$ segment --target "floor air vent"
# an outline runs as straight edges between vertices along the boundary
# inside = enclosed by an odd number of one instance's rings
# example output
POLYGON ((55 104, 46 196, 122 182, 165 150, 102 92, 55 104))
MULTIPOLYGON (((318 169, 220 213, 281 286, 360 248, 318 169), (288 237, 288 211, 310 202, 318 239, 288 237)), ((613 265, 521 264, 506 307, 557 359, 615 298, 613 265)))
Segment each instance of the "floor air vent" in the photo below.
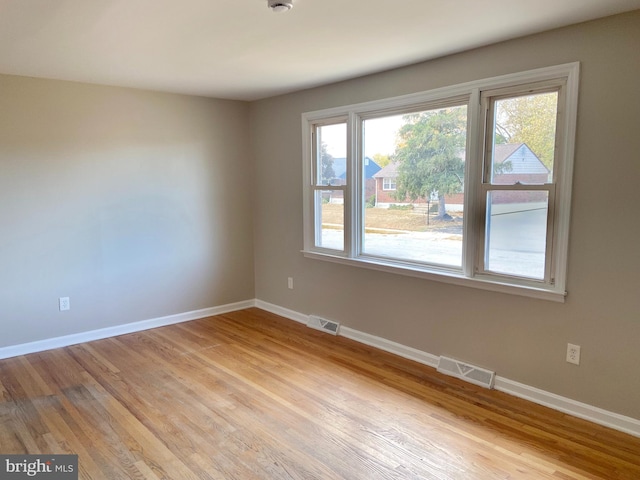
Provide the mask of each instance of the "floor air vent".
POLYGON ((310 315, 307 324, 308 327, 312 328, 329 333, 333 335, 337 335, 339 328, 339 323, 327 320, 321 318, 316 316, 310 315))
POLYGON ((489 389, 493 388, 495 373, 491 371, 472 365, 452 359, 447 357, 441 356, 439 360, 437 370, 438 372, 453 376, 469 382, 489 389))

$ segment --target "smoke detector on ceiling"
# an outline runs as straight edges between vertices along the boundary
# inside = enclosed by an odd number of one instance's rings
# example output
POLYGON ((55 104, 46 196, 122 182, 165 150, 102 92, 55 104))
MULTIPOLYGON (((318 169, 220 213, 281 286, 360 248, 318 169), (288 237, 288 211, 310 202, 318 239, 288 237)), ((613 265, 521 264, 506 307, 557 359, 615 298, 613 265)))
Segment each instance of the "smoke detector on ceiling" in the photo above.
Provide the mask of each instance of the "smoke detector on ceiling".
POLYGON ((289 10, 293 7, 293 0, 267 0, 268 6, 272 11, 277 13, 281 12, 285 12, 289 10))

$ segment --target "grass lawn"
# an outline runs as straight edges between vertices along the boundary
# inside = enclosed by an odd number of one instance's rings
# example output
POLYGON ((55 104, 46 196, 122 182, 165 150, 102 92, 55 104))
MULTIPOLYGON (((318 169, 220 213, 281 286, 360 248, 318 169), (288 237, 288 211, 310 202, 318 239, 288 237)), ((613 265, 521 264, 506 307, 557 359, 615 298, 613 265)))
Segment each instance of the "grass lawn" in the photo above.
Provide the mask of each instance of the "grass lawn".
MULTIPOLYGON (((452 221, 440 221, 430 217, 430 226, 426 222, 426 215, 410 209, 397 209, 375 208, 365 209, 365 228, 380 229, 399 230, 421 232, 432 230, 439 231, 444 229, 449 230, 462 230, 462 212, 451 212, 450 215, 455 219, 452 221)), ((323 224, 343 224, 343 205, 335 204, 324 204, 323 209, 322 220, 323 224)))

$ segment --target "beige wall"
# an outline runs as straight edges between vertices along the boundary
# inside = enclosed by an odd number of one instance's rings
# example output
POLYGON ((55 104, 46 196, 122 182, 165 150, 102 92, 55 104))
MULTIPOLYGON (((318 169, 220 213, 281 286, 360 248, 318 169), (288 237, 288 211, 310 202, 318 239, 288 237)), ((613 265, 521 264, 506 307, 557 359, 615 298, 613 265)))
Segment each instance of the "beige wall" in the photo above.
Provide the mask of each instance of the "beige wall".
POLYGON ((640 217, 634 207, 640 204, 640 114, 639 79, 640 11, 505 43, 343 83, 249 104, 54 81, 0 75, 0 347, 23 343, 256 298, 303 313, 324 315, 348 326, 437 355, 445 354, 494 369, 503 377, 640 419, 640 255, 637 251, 640 217), (312 260, 302 257, 301 112, 388 97, 507 73, 580 60, 582 69, 575 169, 567 302, 563 304, 506 295, 312 260), (582 363, 578 368, 564 362, 566 342, 582 345, 582 363), (57 311, 57 298, 70 295, 72 308, 68 313, 57 311), (287 289, 287 276, 295 277, 295 290, 287 289))
POLYGON ((640 252, 640 216, 637 209, 640 205, 640 60, 640 12, 636 12, 512 41, 380 74, 258 102, 251 103, 251 126, 256 175, 255 228, 256 298, 306 314, 317 314, 339 321, 344 325, 437 355, 444 354, 494 369, 500 376, 625 415, 640 419, 640 252), (568 277, 568 296, 564 304, 490 292, 307 259, 302 256, 301 112, 384 98, 508 73, 576 61, 582 62, 568 277), (577 367, 564 362, 567 342, 582 345, 582 364, 577 367), (295 290, 287 289, 287 276, 295 277, 295 290))
POLYGON ((248 104, 244 103, 0 75, 0 347, 217 306, 254 297, 248 104), (58 312, 59 296, 70 296, 71 311, 58 312))

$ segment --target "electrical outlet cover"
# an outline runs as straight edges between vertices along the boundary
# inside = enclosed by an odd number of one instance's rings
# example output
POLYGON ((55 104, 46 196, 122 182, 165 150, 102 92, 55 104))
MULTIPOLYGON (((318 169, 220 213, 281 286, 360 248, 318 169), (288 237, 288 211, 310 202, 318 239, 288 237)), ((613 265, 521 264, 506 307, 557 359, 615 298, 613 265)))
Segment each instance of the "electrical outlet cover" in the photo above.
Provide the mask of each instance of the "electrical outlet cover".
POLYGON ((65 311, 70 310, 70 301, 69 297, 60 297, 59 300, 59 310, 61 311, 65 311))
POLYGON ((567 346, 567 350, 566 361, 573 364, 578 365, 580 364, 580 346, 578 345, 570 344, 570 342, 567 346))

